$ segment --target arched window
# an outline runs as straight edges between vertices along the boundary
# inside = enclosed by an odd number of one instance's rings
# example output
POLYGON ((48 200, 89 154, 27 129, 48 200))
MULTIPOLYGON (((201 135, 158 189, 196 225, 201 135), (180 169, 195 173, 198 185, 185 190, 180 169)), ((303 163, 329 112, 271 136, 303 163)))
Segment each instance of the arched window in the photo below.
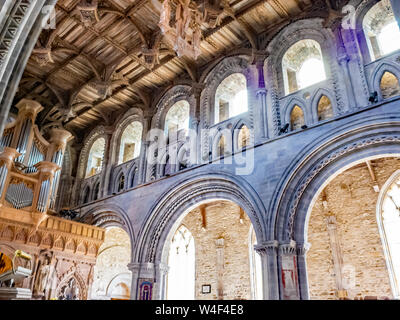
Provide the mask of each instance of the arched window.
POLYGON ((285 54, 282 60, 283 77, 285 89, 285 94, 289 94, 296 91, 310 86, 326 79, 326 74, 322 54, 321 48, 318 42, 310 39, 302 40, 294 44, 285 54))
POLYGON ((389 0, 382 0, 371 8, 365 16, 363 20, 363 28, 372 61, 400 49, 400 30, 396 20, 389 0))
POLYGON ((291 125, 291 130, 297 130, 301 128, 305 125, 305 123, 303 111, 298 105, 295 105, 292 110, 291 115, 290 121, 291 125))
POLYGON ((400 297, 400 218, 400 175, 397 175, 396 179, 388 186, 382 198, 378 220, 381 225, 381 230, 382 240, 384 245, 387 262, 389 268, 389 272, 393 289, 393 293, 396 299, 400 297))
POLYGON ((88 160, 86 174, 86 178, 93 176, 101 172, 103 162, 105 147, 105 139, 103 138, 98 138, 93 144, 90 150, 88 160))
POLYGON ((260 255, 253 249, 257 244, 257 240, 253 226, 251 225, 249 236, 249 248, 250 266, 252 295, 252 300, 262 300, 263 298, 262 268, 261 259, 260 255))
POLYGON ((167 294, 167 299, 172 300, 195 300, 195 248, 194 239, 190 231, 186 227, 182 225, 177 230, 172 240, 170 247, 168 259, 169 273, 168 271, 167 294))
POLYGON ((388 98, 400 95, 400 88, 399 79, 393 74, 389 72, 385 72, 381 79, 380 87, 383 99, 388 99, 388 98))
POLYGON ((98 198, 100 187, 100 182, 97 182, 95 186, 94 191, 93 200, 97 200, 98 198))
POLYGON ((216 91, 215 96, 215 123, 218 123, 246 112, 248 111, 247 83, 246 77, 240 73, 236 73, 229 76, 222 81, 219 85, 216 91))
POLYGON ((243 125, 240 130, 238 136, 238 149, 240 150, 245 147, 250 145, 250 132, 247 126, 245 125, 243 125))
POLYGON ((83 203, 88 203, 89 201, 90 194, 90 190, 89 186, 87 186, 84 192, 83 201, 83 203))
POLYGON ((135 180, 137 169, 136 167, 135 169, 132 173, 131 175, 130 188, 133 188, 135 185, 135 180))
POLYGON ((167 113, 165 120, 164 133, 165 131, 166 136, 171 138, 181 134, 182 130, 185 130, 184 135, 188 134, 190 114, 190 105, 188 101, 184 100, 180 100, 171 107, 167 113))
POLYGON ((333 111, 331 102, 329 98, 324 95, 320 98, 318 105, 317 114, 318 112, 318 121, 320 121, 328 119, 333 117, 333 111))
POLYGON ((123 173, 121 173, 118 179, 118 187, 117 192, 120 192, 124 190, 125 186, 125 177, 123 173))
POLYGON ((139 121, 135 121, 127 126, 123 132, 121 136, 120 149, 118 163, 119 164, 132 160, 138 157, 140 153, 143 127, 139 121))
POLYGON ((219 140, 218 144, 217 153, 217 157, 220 157, 225 155, 226 151, 226 145, 225 136, 222 135, 219 140))

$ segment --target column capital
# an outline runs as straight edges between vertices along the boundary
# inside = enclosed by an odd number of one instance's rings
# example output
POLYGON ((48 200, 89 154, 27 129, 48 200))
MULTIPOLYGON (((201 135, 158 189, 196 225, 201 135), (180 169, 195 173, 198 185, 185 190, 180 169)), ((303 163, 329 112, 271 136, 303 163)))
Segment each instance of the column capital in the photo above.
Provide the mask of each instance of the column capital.
POLYGON ((170 268, 167 264, 160 262, 162 263, 157 263, 155 266, 155 268, 159 273, 163 275, 167 275, 170 268))
POLYGON ((296 242, 293 240, 289 240, 289 241, 281 243, 279 246, 279 251, 280 255, 295 255, 296 253, 296 242))
POLYGON ((278 241, 274 240, 271 241, 263 242, 260 244, 255 245, 254 248, 258 254, 259 253, 261 256, 265 255, 272 256, 277 254, 277 250, 279 245, 278 241))
POLYGON ((127 266, 130 271, 138 277, 145 278, 154 278, 154 275, 155 267, 154 263, 146 262, 142 263, 138 262, 132 262, 127 265, 127 266))
POLYGON ((268 91, 266 88, 258 88, 260 89, 256 90, 256 94, 257 98, 259 96, 263 96, 265 97, 267 95, 268 91))
POLYGON ((299 256, 303 256, 307 253, 311 246, 311 244, 309 243, 298 243, 297 246, 297 253, 299 256))

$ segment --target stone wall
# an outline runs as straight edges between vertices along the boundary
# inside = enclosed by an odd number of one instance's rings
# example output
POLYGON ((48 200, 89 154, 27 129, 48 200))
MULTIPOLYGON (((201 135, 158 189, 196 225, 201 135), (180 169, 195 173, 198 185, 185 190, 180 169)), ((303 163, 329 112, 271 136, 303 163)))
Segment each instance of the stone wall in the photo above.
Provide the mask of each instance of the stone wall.
POLYGON ((125 299, 129 298, 131 279, 131 273, 127 266, 130 261, 131 255, 131 248, 129 236, 122 228, 113 227, 106 230, 105 240, 99 250, 99 252, 94 269, 94 276, 91 294, 92 299, 100 300, 114 298, 125 299))
POLYGON ((199 207, 192 211, 185 217, 182 223, 185 227, 189 229, 195 239, 196 261, 196 289, 195 298, 201 300, 214 300, 218 299, 218 289, 217 249, 216 240, 222 238, 224 239, 224 263, 223 276, 221 280, 223 285, 223 299, 228 300, 246 299, 251 299, 250 271, 249 254, 249 233, 251 224, 250 220, 246 214, 243 215, 243 223, 240 223, 240 208, 235 204, 225 201, 219 201, 211 204, 207 204, 206 211, 206 230, 202 230, 202 217, 199 207), (211 294, 202 294, 202 285, 211 284, 211 294))
MULTIPOLYGON (((336 217, 337 233, 344 265, 354 266, 355 276, 355 287, 349 291, 349 298, 353 298, 369 296, 383 296, 392 297, 390 283, 376 218, 376 207, 379 194, 373 190, 374 183, 368 170, 367 164, 363 163, 348 170, 336 177, 325 189, 326 198, 328 205, 328 210, 336 217)), ((327 210, 323 206, 321 193, 314 207, 309 221, 308 238, 311 247, 307 255, 307 264, 310 294, 310 299, 336 299, 336 287, 333 260, 326 219, 327 210)), ((378 186, 381 188, 393 173, 400 168, 400 158, 384 158, 371 162, 378 186)))

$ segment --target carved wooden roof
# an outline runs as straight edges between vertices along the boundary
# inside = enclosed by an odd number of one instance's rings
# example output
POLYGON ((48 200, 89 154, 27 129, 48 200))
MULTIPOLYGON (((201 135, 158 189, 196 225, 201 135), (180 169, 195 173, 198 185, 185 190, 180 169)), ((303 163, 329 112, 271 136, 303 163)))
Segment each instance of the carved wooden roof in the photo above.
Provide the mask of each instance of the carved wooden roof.
POLYGON ((266 31, 276 32, 279 26, 314 11, 318 2, 319 8, 327 3, 338 1, 322 0, 228 0, 236 18, 224 14, 220 25, 214 28, 202 25, 203 35, 200 57, 195 61, 185 57, 178 57, 162 37, 158 24, 160 16, 158 6, 162 6, 158 0, 99 0, 91 21, 87 22, 82 18, 79 9, 86 0, 59 0, 56 6, 56 28, 43 30, 35 49, 29 60, 16 97, 16 102, 23 98, 38 100, 45 108, 38 117, 42 124, 52 121, 62 121, 65 127, 73 132, 78 133, 100 123, 111 124, 115 117, 135 105, 147 110, 155 96, 166 87, 171 85, 178 79, 196 82, 202 70, 225 54, 239 48, 257 51, 256 35, 266 31))

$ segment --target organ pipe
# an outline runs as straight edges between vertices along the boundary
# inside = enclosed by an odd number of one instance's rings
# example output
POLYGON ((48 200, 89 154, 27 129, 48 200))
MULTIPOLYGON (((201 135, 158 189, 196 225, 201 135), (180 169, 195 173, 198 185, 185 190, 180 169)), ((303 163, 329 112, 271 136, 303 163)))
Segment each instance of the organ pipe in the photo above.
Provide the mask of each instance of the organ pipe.
POLYGON ((47 216, 49 208, 53 210, 60 177, 60 171, 66 146, 72 135, 64 129, 58 128, 52 128, 49 132, 50 138, 48 142, 40 133, 35 123, 37 115, 43 108, 37 101, 23 99, 16 106, 19 111, 16 120, 6 126, 4 133, 0 140, 0 214, 9 207, 20 210, 31 211, 34 215, 38 225, 47 216), (7 202, 7 206, 2 205, 7 202))

